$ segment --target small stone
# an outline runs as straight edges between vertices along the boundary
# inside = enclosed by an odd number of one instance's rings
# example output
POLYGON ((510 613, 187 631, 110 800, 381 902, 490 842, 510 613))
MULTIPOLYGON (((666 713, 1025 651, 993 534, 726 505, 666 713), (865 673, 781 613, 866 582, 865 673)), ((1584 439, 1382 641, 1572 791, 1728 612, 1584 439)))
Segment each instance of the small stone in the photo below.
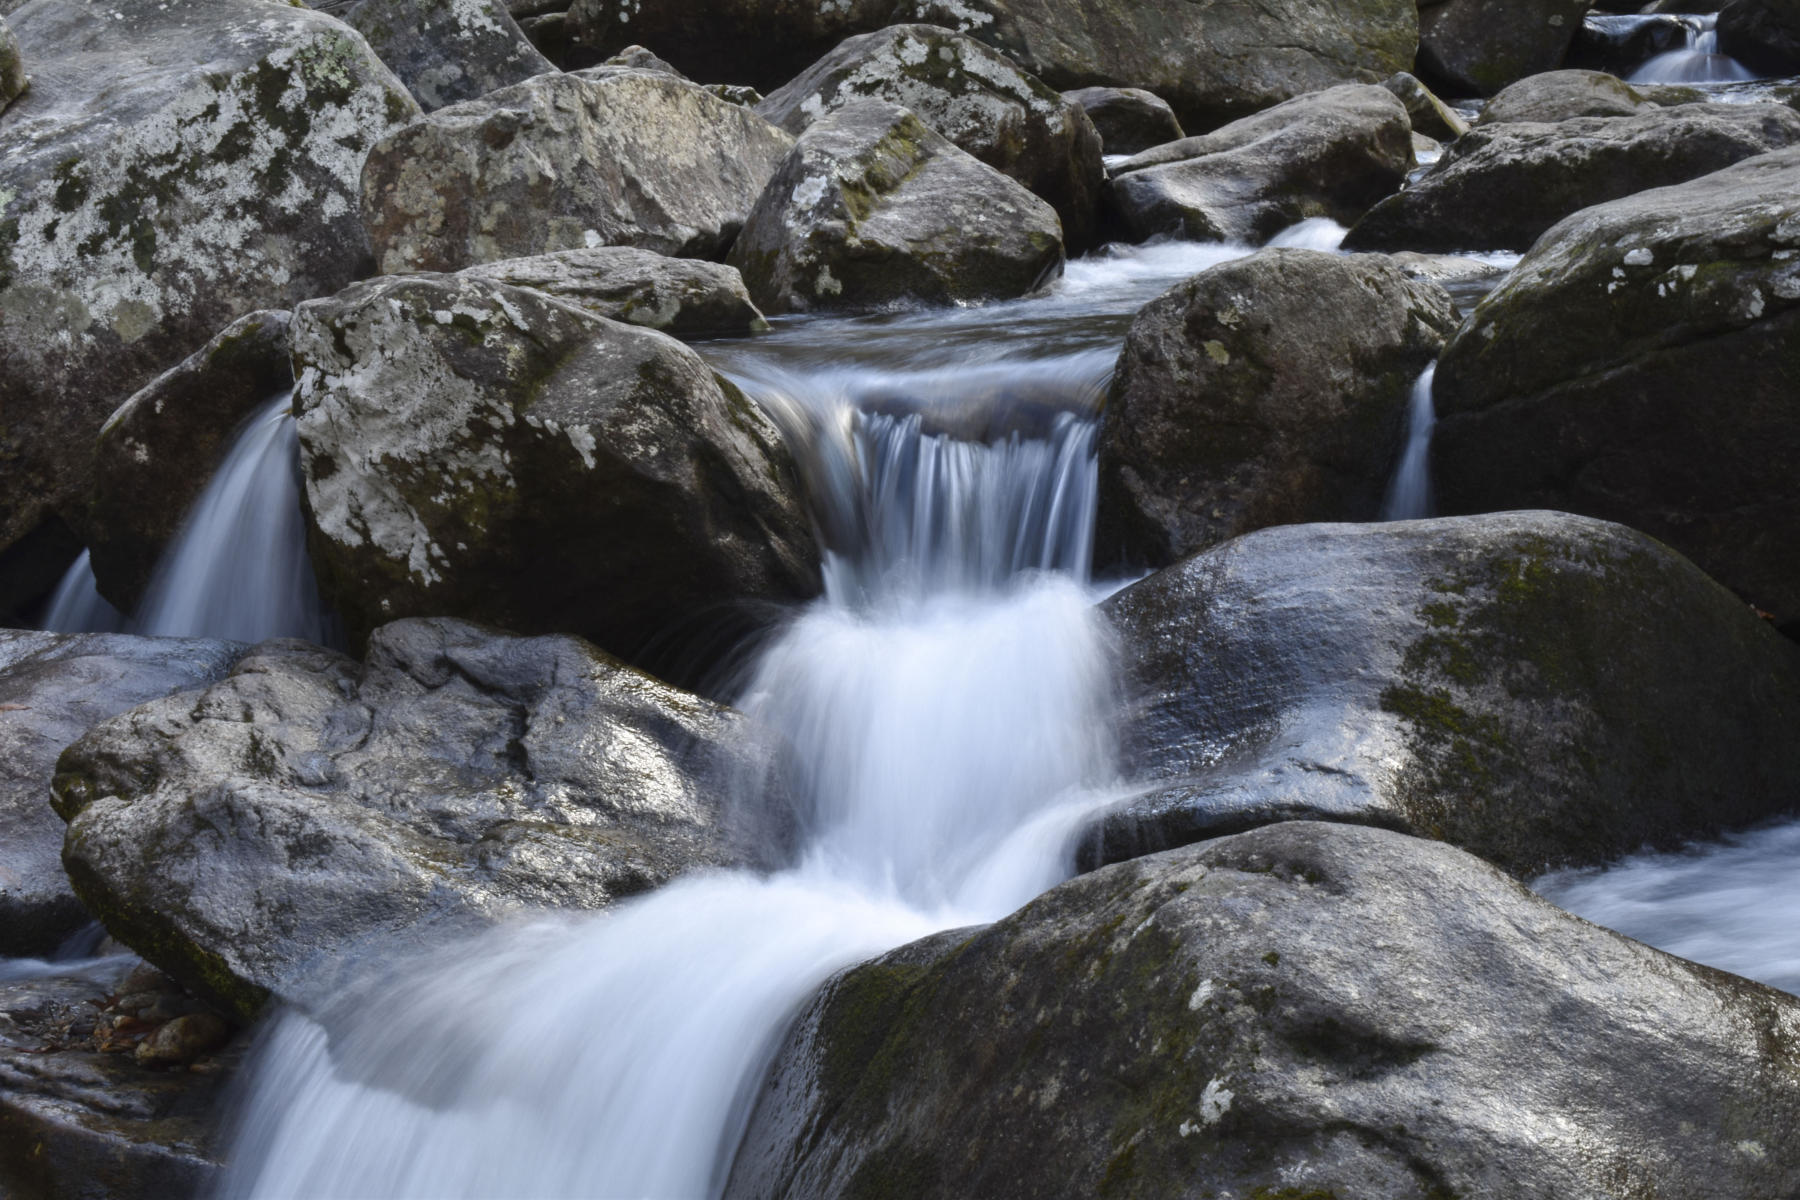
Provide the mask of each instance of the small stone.
POLYGON ((223 1045, 230 1035, 230 1028, 222 1019, 208 1012, 198 1012, 176 1018, 164 1024, 137 1046, 134 1057, 141 1066, 171 1066, 184 1064, 223 1045))

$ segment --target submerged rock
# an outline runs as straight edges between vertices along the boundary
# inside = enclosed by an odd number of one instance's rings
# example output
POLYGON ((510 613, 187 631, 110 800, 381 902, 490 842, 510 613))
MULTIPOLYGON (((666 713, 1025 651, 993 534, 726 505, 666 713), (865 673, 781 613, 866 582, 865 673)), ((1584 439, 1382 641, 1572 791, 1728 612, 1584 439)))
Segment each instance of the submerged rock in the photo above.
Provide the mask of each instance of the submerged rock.
POLYGON ((1306 250, 1270 249, 1202 272, 1147 305, 1133 320, 1107 399, 1099 445, 1099 519, 1095 541, 1097 561, 1157 565, 1261 526, 1324 519, 1369 519, 1376 515, 1402 439, 1403 416, 1410 387, 1458 322, 1447 294, 1378 256, 1341 256, 1306 250))
POLYGON ((903 107, 964 151, 1018 181, 1056 208, 1067 245, 1077 249, 1093 243, 1103 174, 1101 141, 1082 108, 1019 69, 1008 58, 966 35, 932 25, 901 25, 849 39, 757 106, 758 113, 797 136, 819 118, 858 98, 878 98, 903 107))
POLYGON ((596 247, 500 261, 467 269, 465 274, 550 294, 600 316, 684 337, 742 334, 765 330, 768 324, 751 300, 740 274, 730 265, 670 257, 630 247, 596 247))
POLYGON ((723 775, 746 747, 743 721, 729 710, 644 676, 573 637, 518 638, 449 619, 400 621, 374 634, 365 664, 300 642, 266 642, 212 688, 148 704, 96 727, 64 754, 56 780, 56 808, 69 822, 64 856, 75 887, 111 932, 182 982, 248 1020, 270 994, 293 1000, 324 997, 354 956, 397 953, 532 907, 596 909, 698 866, 742 863, 748 852, 725 825, 723 775))
POLYGON ((1453 843, 1524 877, 1556 865, 1601 863, 1649 843, 1665 848, 1794 809, 1800 760, 1800 651, 1683 558, 1643 534, 1583 517, 1532 512, 1375 525, 1310 525, 1261 530, 1171 567, 1116 595, 1103 608, 1119 632, 1129 705, 1123 725, 1124 771, 1145 793, 1102 821, 1086 853, 1104 861, 1296 816, 1385 826, 1453 843))
POLYGON ((1347 224, 1399 187, 1413 161, 1410 121, 1405 106, 1388 89, 1373 85, 1344 85, 1291 100, 1207 134, 1155 147, 1113 167, 1108 199, 1124 229, 1135 241, 1162 234, 1190 239, 1260 242, 1300 220, 1323 216, 1347 224))
POLYGON ((1444 511, 1464 513, 1543 505, 1620 521, 1659 537, 1782 622, 1800 622, 1800 477, 1800 393, 1791 384, 1800 327, 1800 148, 1758 157, 1677 187, 1649 191, 1579 212, 1548 231, 1447 345, 1435 382, 1440 418, 1432 471, 1444 511))
POLYGON ((1062 885, 995 925, 937 935, 845 972, 826 985, 791 1029, 760 1095, 725 1193, 732 1200, 902 1194, 911 1197, 1364 1197, 1676 1195, 1722 1199, 1791 1194, 1800 1184, 1800 1070, 1792 1052, 1800 999, 1672 957, 1568 915, 1466 853, 1387 831, 1296 821, 1109 868, 1062 885))
POLYGON ((1102 148, 1106 154, 1133 154, 1186 136, 1170 105, 1153 93, 1140 88, 1088 87, 1062 93, 1065 98, 1081 106, 1090 119, 1102 140, 1102 148))
POLYGON ((501 0, 361 0, 343 14, 343 19, 362 34, 371 47, 405 84, 426 112, 474 98, 534 76, 556 72, 556 67, 529 42, 501 0))
POLYGON ((542 293, 470 275, 376 279, 298 308, 294 320, 298 426, 313 561, 323 593, 345 618, 353 641, 392 617, 449 613, 525 632, 576 632, 633 661, 716 634, 719 650, 763 619, 753 606, 807 599, 817 591, 817 551, 788 456, 773 426, 753 404, 683 345, 660 333, 607 320, 542 293))
POLYGON ((50 805, 50 789, 58 754, 92 725, 143 702, 222 678, 244 647, 211 640, 147 638, 110 634, 61 634, 0 630, 0 957, 48 955, 90 919, 71 890, 61 862, 63 827, 50 805))
POLYGON ((1683 182, 1757 155, 1800 143, 1800 113, 1778 104, 1697 103, 1638 112, 1632 116, 1567 118, 1553 123, 1505 122, 1482 125, 1447 149, 1442 158, 1408 188, 1376 205, 1345 237, 1346 248, 1441 251, 1525 249, 1560 219, 1578 210, 1644 190, 1683 182))
POLYGON ((372 147, 362 178, 362 209, 379 267, 383 272, 446 271, 507 258, 604 245, 634 246, 663 253, 705 258, 722 256, 793 140, 758 116, 681 79, 656 71, 622 70, 588 75, 547 74, 425 116, 372 147))
POLYGON ((1061 228, 1054 210, 1018 183, 955 146, 904 108, 875 98, 850 102, 807 128, 758 201, 729 256, 764 311, 865 310, 1013 298, 1028 293, 1059 274, 1063 264, 1061 228))
POLYGON ((1420 7, 1418 60, 1421 73, 1454 96, 1491 96, 1513 81, 1561 66, 1593 0, 1443 0, 1420 7))
POLYGON ((136 608, 168 543, 174 538, 229 447, 242 421, 294 384, 289 358, 289 312, 260 310, 233 322, 195 353, 133 395, 104 424, 94 444, 94 487, 90 502, 77 519, 101 593, 117 608, 126 613, 136 608))

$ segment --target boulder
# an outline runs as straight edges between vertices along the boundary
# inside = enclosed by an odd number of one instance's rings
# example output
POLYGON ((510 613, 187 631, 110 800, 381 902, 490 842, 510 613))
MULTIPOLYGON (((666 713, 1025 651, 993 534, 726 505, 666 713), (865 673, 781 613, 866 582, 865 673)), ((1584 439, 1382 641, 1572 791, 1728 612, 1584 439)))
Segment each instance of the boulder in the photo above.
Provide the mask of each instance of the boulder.
POLYGON ((1109 201, 1126 233, 1138 242, 1159 234, 1188 239, 1260 242, 1300 220, 1323 216, 1347 225, 1400 186, 1413 162, 1410 122, 1406 108, 1394 94, 1378 85, 1353 84, 1301 96, 1207 134, 1155 147, 1114 166, 1108 188, 1109 201))
POLYGON ((531 908, 596 909, 696 867, 744 863, 748 841, 727 826, 722 777, 749 745, 742 717, 629 668, 574 637, 518 638, 449 619, 397 621, 372 636, 366 663, 296 641, 265 642, 208 690, 149 704, 98 725, 66 752, 57 771, 55 805, 69 823, 64 857, 76 889, 110 931, 194 991, 247 1021, 270 994, 298 1002, 325 997, 358 955, 390 956, 531 908))
POLYGON ((1631 116, 1656 107, 1652 97, 1611 74, 1593 70, 1565 69, 1534 75, 1506 87, 1484 106, 1474 125, 1480 127, 1506 123, 1555 123, 1575 118, 1631 116))
POLYGON ((1715 103, 1653 109, 1628 116, 1571 118, 1554 123, 1500 123, 1483 125, 1447 149, 1442 157, 1407 189, 1377 204, 1346 236, 1345 248, 1440 251, 1525 250, 1556 222, 1581 209, 1649 189, 1683 182, 1757 155, 1800 143, 1800 113, 1779 104, 1715 103))
POLYGON ((63 828, 50 806, 50 787, 58 754, 92 725, 143 702, 211 682, 223 676, 244 648, 231 643, 191 639, 152 639, 113 634, 55 634, 0 629, 0 957, 47 956, 89 919, 69 887, 60 859, 63 828))
POLYGON ((1202 272, 1166 292, 1134 317, 1107 398, 1099 444, 1099 513, 1095 559, 1159 566, 1206 546, 1266 525, 1325 519, 1373 519, 1401 445, 1408 392, 1459 320, 1450 298, 1436 285, 1413 279, 1386 258, 1293 249, 1268 249, 1202 272))
MULTIPOLYGON (((1566 57, 1569 66, 1628 75, 1662 53, 1685 50, 1694 31, 1692 16, 1677 16, 1672 13, 1640 12, 1626 8, 1616 13, 1589 13, 1579 27, 1566 57)), ((1597 8, 1608 8, 1621 0, 1605 0, 1597 8)))
POLYGON ((1790 1195, 1800 1188, 1800 1066, 1792 1050, 1800 999, 1669 956, 1569 915, 1464 852, 1387 831, 1296 821, 1113 867, 1063 884, 997 924, 927 938, 842 974, 827 984, 793 1025, 759 1097, 724 1194, 731 1200, 864 1196, 1027 1198, 1045 1196, 1327 1198, 1679 1196, 1708 1200, 1790 1195))
POLYGON ((4 18, 0 16, 0 112, 4 111, 27 87, 28 81, 18 40, 4 18))
POLYGON ((752 333, 767 329, 767 323, 753 303, 738 271, 727 265, 689 259, 677 259, 630 247, 596 247, 500 261, 467 269, 464 274, 501 283, 546 292, 600 316, 685 338, 752 333))
POLYGON ((501 0, 362 0, 344 14, 343 20, 359 31, 379 57, 391 68, 427 112, 480 96, 538 75, 556 72, 556 67, 530 43, 501 0))
POLYGON ((1800 488, 1792 466, 1800 460, 1800 396, 1789 382, 1800 329, 1800 148, 1761 156, 1683 185, 1650 191, 1579 212, 1549 230, 1447 345, 1434 388, 1440 416, 1433 471, 1443 512, 1472 512, 1532 506, 1554 507, 1627 523, 1669 543, 1718 579, 1786 623, 1800 620, 1800 488))
POLYGON ((289 313, 265 310, 239 318, 181 363, 162 374, 120 406, 102 427, 94 445, 94 483, 91 501, 76 517, 100 590, 120 611, 133 612, 146 589, 164 549, 179 531, 192 506, 209 482, 243 421, 294 384, 289 358, 289 313))
POLYGON ((374 145, 362 176, 362 211, 382 272, 451 271, 475 264, 560 250, 624 244, 673 255, 721 257, 793 140, 758 116, 683 80, 655 71, 624 70, 590 76, 548 74, 427 115, 374 145))
POLYGON ((1080 249, 1094 243, 1103 172, 1101 140, 1083 108, 1019 69, 1008 58, 971 37, 932 25, 900 25, 849 39, 757 105, 758 113, 796 137, 819 118, 858 98, 878 98, 905 108, 961 149, 1021 183, 1056 208, 1067 246, 1080 249))
POLYGON ((1137 698, 1122 726, 1123 772, 1143 793, 1101 821, 1084 852, 1090 861, 1109 860, 1295 816, 1377 825, 1450 842, 1523 877, 1553 866, 1602 863, 1649 844, 1667 848, 1794 809, 1800 758, 1800 651, 1682 557, 1635 530, 1559 513, 1521 512, 1373 525, 1311 525, 1262 530, 1186 560, 1114 596, 1103 608, 1120 636, 1125 690, 1137 698))
POLYGON ((1443 0, 1419 11, 1419 73, 1454 97, 1491 96, 1515 80, 1561 67, 1592 0, 1443 0))
POLYGON ((1785 76, 1800 73, 1800 4, 1792 0, 1732 0, 1719 10, 1717 32, 1720 51, 1737 59, 1753 70, 1766 75, 1785 76))
POLYGON ((292 348, 300 374, 296 406, 312 557, 323 592, 345 619, 353 644, 391 617, 438 614, 464 616, 524 632, 575 632, 635 661, 688 646, 703 633, 729 640, 761 622, 755 605, 803 600, 817 592, 817 551, 786 450, 761 411, 684 346, 661 333, 609 321, 545 294, 469 275, 402 277, 370 281, 296 310, 292 348))
POLYGON ((368 268, 368 244, 354 208, 359 176, 368 146, 416 113, 416 105, 355 32, 319 12, 257 0, 34 0, 7 18, 33 71, 34 85, 0 119, 0 414, 0 553, 20 543, 89 493, 93 435, 124 399, 198 348, 237 316, 334 291, 368 268))
POLYGON ((1086 113, 1101 138, 1104 152, 1109 155, 1134 154, 1185 136, 1178 119, 1166 101, 1145 89, 1096 86, 1064 92, 1064 98, 1079 105, 1086 113))
POLYGON ((1061 228, 1054 209, 1013 180, 961 150, 905 109, 877 98, 850 102, 807 128, 754 207, 729 257, 764 311, 871 310, 1013 298, 1031 292, 1060 273, 1063 263, 1061 228))
POLYGON ((1101 85, 1147 88, 1169 102, 1187 129, 1209 129, 1296 95, 1352 80, 1372 83, 1412 66, 1419 31, 1415 0, 1362 0, 1348 4, 1317 0, 1275 0, 1255 5, 1179 0, 830 0, 629 0, 575 0, 570 16, 585 43, 603 52, 637 41, 662 48, 679 68, 698 78, 741 78, 766 90, 783 84, 847 37, 905 22, 930 22, 970 35, 999 50, 1028 73, 1059 89, 1101 85))
POLYGON ((1410 73, 1401 72, 1383 81, 1382 86, 1394 94, 1405 105, 1413 132, 1440 142, 1452 141, 1468 131, 1469 126, 1459 114, 1441 101, 1431 90, 1410 73))

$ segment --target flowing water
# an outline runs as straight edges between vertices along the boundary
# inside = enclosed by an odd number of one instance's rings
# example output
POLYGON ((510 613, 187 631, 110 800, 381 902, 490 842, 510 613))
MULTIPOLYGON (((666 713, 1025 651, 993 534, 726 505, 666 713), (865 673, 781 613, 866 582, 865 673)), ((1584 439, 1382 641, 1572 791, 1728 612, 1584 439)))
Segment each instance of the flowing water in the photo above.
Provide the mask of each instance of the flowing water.
POLYGON ((1430 474, 1430 444, 1436 421, 1432 389, 1435 372, 1435 363, 1425 369, 1413 386, 1408 408, 1406 438, 1401 457, 1391 480, 1381 513, 1382 520, 1408 520, 1430 517, 1434 514, 1433 496, 1430 474))
POLYGON ((41 626, 46 631, 68 633, 97 632, 121 632, 128 626, 127 618, 100 595, 92 568, 90 552, 84 549, 59 582, 48 604, 41 626))
POLYGON ((1681 48, 1668 51, 1651 58, 1628 77, 1629 83, 1664 84, 1728 83, 1755 80, 1757 76, 1737 60, 1719 51, 1716 13, 1683 16, 1687 43, 1681 48))

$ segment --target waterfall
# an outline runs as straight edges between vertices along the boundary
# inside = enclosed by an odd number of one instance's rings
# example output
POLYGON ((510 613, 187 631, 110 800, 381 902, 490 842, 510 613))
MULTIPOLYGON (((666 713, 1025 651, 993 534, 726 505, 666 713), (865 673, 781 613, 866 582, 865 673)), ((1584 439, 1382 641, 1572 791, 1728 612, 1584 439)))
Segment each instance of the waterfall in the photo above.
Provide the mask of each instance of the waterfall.
POLYGON ((1382 520, 1406 520, 1430 517, 1434 511, 1433 495, 1430 476, 1430 444, 1436 421, 1432 390, 1436 363, 1425 369, 1414 383, 1408 406, 1406 440, 1381 510, 1382 520))
POLYGON ((48 604, 42 626, 45 631, 69 633, 94 632, 108 633, 121 631, 127 626, 126 618, 100 595, 91 564, 90 552, 84 549, 61 579, 48 604))
POLYGON ((1747 81, 1758 77, 1732 57, 1719 52, 1716 14, 1683 16, 1687 43, 1683 48, 1667 51, 1648 60, 1628 77, 1628 82, 1636 84, 1682 84, 1747 81))

